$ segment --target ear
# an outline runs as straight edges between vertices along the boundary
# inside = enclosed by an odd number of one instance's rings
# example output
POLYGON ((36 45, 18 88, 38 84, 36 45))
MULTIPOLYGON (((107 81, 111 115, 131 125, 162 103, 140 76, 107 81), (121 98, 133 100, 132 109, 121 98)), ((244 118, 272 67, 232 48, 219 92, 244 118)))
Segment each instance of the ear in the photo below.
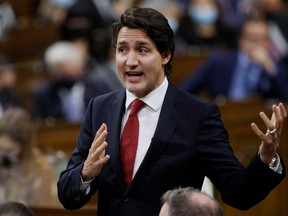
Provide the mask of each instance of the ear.
POLYGON ((165 65, 168 63, 171 57, 171 53, 167 51, 163 53, 162 56, 162 64, 165 65))

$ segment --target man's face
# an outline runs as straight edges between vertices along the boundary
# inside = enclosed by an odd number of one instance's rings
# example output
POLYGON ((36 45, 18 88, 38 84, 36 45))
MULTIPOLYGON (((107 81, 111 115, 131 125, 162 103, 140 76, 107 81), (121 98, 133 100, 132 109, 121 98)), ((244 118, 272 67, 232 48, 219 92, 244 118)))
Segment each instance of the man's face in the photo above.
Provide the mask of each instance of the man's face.
POLYGON ((65 62, 60 62, 54 65, 51 69, 52 73, 56 79, 74 80, 73 81, 79 80, 84 72, 84 69, 81 68, 82 65, 77 63, 78 62, 67 61, 65 62))
POLYGON ((269 50, 270 48, 271 43, 270 39, 267 25, 265 23, 261 22, 254 21, 254 22, 247 23, 244 27, 243 32, 243 34, 240 40, 240 48, 249 55, 256 50, 260 48, 262 49, 269 50))
POLYGON ((165 75, 164 70, 164 66, 169 60, 171 56, 170 54, 165 55, 161 55, 158 51, 154 43, 145 32, 140 29, 131 29, 126 27, 122 27, 118 34, 116 49, 116 63, 119 74, 127 90, 133 93, 138 97, 143 97, 155 89, 163 82, 165 75))
POLYGON ((160 211, 160 212, 159 216, 169 216, 169 205, 166 203, 164 203, 160 211))

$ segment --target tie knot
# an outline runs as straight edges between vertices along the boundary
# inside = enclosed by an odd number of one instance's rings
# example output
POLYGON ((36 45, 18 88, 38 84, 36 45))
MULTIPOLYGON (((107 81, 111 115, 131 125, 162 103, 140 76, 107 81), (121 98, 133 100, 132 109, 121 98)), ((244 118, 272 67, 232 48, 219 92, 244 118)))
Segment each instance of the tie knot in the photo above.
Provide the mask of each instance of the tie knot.
POLYGON ((145 103, 141 100, 137 99, 135 99, 132 103, 131 108, 130 115, 136 115, 140 109, 144 106, 145 103))

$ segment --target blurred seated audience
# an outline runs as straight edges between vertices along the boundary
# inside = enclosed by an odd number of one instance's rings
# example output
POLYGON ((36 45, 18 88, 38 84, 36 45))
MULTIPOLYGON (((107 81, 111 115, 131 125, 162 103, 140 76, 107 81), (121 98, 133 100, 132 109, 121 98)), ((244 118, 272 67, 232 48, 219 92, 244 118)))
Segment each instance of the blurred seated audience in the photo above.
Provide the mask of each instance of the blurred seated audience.
POLYGON ((13 67, 10 63, 9 60, 4 57, 0 57, 0 117, 1 117, 3 113, 7 108, 12 107, 22 107, 22 102, 20 97, 16 91, 15 88, 16 81, 17 79, 17 75, 14 68, 13 67))
POLYGON ((167 19, 170 26, 175 33, 177 32, 179 25, 179 20, 181 15, 183 11, 183 3, 179 2, 179 0, 142 0, 144 1, 140 1, 140 3, 136 6, 142 7, 146 7, 155 9, 161 12, 167 19))
POLYGON ((63 40, 66 40, 74 42, 88 50, 88 57, 96 59, 96 61, 100 61, 104 58, 102 53, 107 51, 102 49, 103 45, 103 36, 106 36, 106 32, 111 30, 111 26, 114 21, 118 15, 122 13, 125 9, 131 6, 133 2, 132 0, 113 0, 109 1, 103 0, 76 0, 67 10, 67 14, 60 27, 60 32, 63 40))
POLYGON ((15 202, 9 201, 11 202, 6 202, 2 204, 0 204, 0 215, 3 216, 35 216, 31 208, 26 205, 20 202, 15 202))
POLYGON ((251 0, 217 0, 220 10, 220 21, 221 29, 224 33, 222 35, 225 41, 225 45, 230 49, 236 49, 237 47, 237 36, 242 23, 254 10, 254 6, 251 0))
POLYGON ((66 16, 68 8, 75 3, 76 0, 40 0, 40 1, 37 13, 39 18, 44 21, 49 22, 58 26, 62 24, 66 16))
POLYGON ((228 100, 235 101, 245 100, 250 97, 259 96, 264 99, 274 99, 284 101, 288 101, 287 80, 287 71, 279 61, 276 61, 271 53, 271 43, 269 35, 268 28, 266 21, 258 18, 248 18, 243 24, 242 30, 239 39, 239 50, 234 52, 220 53, 213 55, 201 66, 191 73, 183 83, 182 82, 181 88, 193 94, 196 94, 204 91, 208 97, 215 100, 224 98, 228 100))
POLYGON ((116 68, 115 56, 115 52, 111 44, 111 31, 107 29, 106 30, 102 30, 96 31, 93 33, 94 37, 93 42, 92 40, 91 48, 93 55, 91 59, 91 64, 93 68, 91 73, 89 75, 92 80, 102 80, 108 87, 110 92, 122 88, 123 84, 121 80, 118 72, 116 68))
POLYGON ((271 36, 274 52, 277 56, 280 59, 286 55, 288 54, 288 10, 287 1, 285 4, 283 0, 259 0, 255 2, 255 12, 258 16, 262 16, 265 20, 266 19, 269 26, 269 31, 271 36))
POLYGON ((6 35, 4 34, 12 28, 16 27, 17 23, 17 19, 14 11, 11 5, 8 0, 0 0, 0 38, 6 35))
POLYGON ((159 216, 223 216, 224 214, 222 206, 218 202, 218 201, 203 192, 200 191, 191 187, 187 187, 185 188, 179 188, 167 191, 162 197, 163 206, 162 207, 159 216))
POLYGON ((179 25, 177 30, 175 34, 176 52, 184 53, 189 52, 195 52, 200 49, 205 51, 209 51, 223 47, 224 43, 222 39, 223 37, 221 33, 220 25, 219 20, 219 7, 216 0, 190 0, 185 8, 184 12, 179 20, 179 25))
POLYGON ((13 201, 22 202, 30 206, 50 206, 57 205, 58 202, 56 194, 56 176, 53 168, 45 159, 39 150, 35 146, 35 133, 33 121, 32 121, 28 112, 20 108, 9 108, 0 119, 0 199, 0 203, 4 203, 8 201, 13 201))
POLYGON ((65 119, 70 122, 77 122, 81 121, 86 108, 91 98, 110 91, 109 88, 103 80, 95 79, 91 79, 91 76, 87 76, 90 72, 86 70, 86 62, 82 55, 72 42, 62 41, 58 41, 48 47, 44 54, 44 62, 46 66, 46 69, 52 79, 46 84, 35 90, 34 104, 32 114, 34 119, 45 120, 46 118, 65 119))

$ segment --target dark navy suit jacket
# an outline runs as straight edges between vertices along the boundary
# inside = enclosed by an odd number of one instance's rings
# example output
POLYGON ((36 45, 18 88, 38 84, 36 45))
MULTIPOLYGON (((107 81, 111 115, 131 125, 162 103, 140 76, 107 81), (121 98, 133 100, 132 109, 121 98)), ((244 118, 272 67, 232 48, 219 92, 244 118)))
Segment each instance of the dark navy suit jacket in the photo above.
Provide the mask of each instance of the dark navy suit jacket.
POLYGON ((204 176, 208 176, 222 195, 223 200, 230 205, 242 209, 247 209, 264 199, 275 186, 284 178, 285 172, 279 174, 271 170, 267 165, 263 164, 256 153, 254 158, 248 168, 244 168, 235 157, 228 142, 228 135, 221 120, 218 108, 213 104, 202 101, 187 93, 177 90, 173 85, 169 84, 160 115, 157 127, 146 155, 135 176, 130 186, 126 190, 122 177, 119 152, 119 144, 122 118, 125 108, 125 89, 94 98, 89 104, 83 124, 80 131, 76 147, 69 161, 67 169, 61 173, 58 183, 58 193, 59 199, 65 208, 70 209, 80 208, 86 204, 93 194, 98 190, 99 200, 97 212, 99 216, 132 215, 158 216, 161 206, 160 196, 168 190, 177 187, 192 186, 196 188, 201 188, 204 176), (91 184, 90 192, 86 195, 80 191, 80 178, 82 168, 95 134, 102 123, 106 123, 108 128, 107 146, 106 154, 110 155, 110 161, 104 165, 99 176, 95 177, 91 184))
MULTIPOLYGON (((59 87, 57 82, 52 82, 42 86, 34 92, 34 103, 32 109, 32 115, 34 119, 44 119, 48 117, 53 117, 57 119, 65 119, 64 109, 61 102, 60 97, 58 93, 59 87)), ((108 86, 102 79, 83 79, 82 81, 84 88, 84 93, 83 98, 85 110, 89 102, 92 98, 105 93, 111 92, 108 86)))
MULTIPOLYGON (((218 53, 211 56, 204 64, 194 71, 184 81, 180 86, 181 89, 186 91, 192 94, 196 94, 202 91, 206 91, 210 98, 215 98, 218 96, 223 96, 228 97, 232 82, 233 77, 237 64, 238 52, 230 52, 226 53, 218 53)), ((278 74, 275 76, 269 76, 268 73, 263 70, 261 71, 261 75, 256 90, 255 95, 250 96, 255 96, 257 95, 264 98, 274 98, 285 101, 288 101, 288 93, 287 89, 288 81, 287 77, 288 75, 287 69, 285 70, 284 65, 277 65, 278 74)))

